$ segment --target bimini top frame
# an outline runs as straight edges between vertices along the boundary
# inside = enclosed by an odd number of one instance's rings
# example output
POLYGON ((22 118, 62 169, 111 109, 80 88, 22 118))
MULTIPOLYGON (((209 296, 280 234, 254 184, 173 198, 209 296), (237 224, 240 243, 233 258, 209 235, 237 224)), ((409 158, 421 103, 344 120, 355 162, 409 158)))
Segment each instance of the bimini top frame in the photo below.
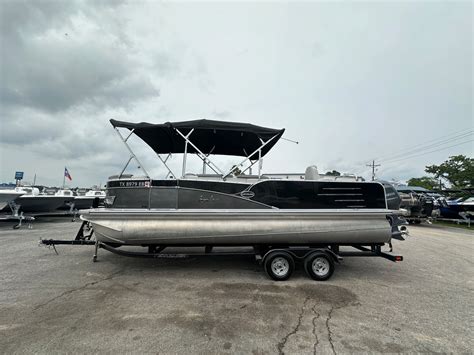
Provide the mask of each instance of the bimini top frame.
POLYGON ((168 170, 168 176, 177 177, 166 163, 172 153, 183 153, 182 177, 186 172, 186 159, 188 153, 196 154, 203 162, 203 173, 206 165, 225 180, 230 175, 238 168, 243 172, 249 170, 255 163, 259 162, 257 175, 261 175, 261 164, 263 156, 267 154, 284 133, 285 129, 274 129, 243 123, 206 120, 199 120, 160 124, 123 122, 111 119, 110 121, 131 154, 129 160, 118 177, 121 177, 131 160, 135 159, 146 176, 150 177, 127 143, 131 135, 135 134, 151 147, 168 170), (239 164, 235 165, 229 171, 224 172, 209 159, 209 155, 219 155, 240 156, 245 158, 239 164), (126 128, 131 132, 124 138, 118 128, 126 128), (243 167, 247 162, 251 163, 247 168, 243 167), (159 154, 167 154, 165 159, 159 154))

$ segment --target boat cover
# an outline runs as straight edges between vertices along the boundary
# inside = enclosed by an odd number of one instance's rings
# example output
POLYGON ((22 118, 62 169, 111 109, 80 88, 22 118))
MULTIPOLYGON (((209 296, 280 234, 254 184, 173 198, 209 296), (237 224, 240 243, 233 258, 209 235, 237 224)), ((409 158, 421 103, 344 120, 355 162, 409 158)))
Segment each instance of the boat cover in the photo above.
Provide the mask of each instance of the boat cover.
MULTIPOLYGON (((263 157, 276 143, 284 133, 284 129, 273 129, 245 123, 229 122, 209 120, 204 119, 179 122, 168 122, 161 124, 153 124, 144 122, 138 123, 124 122, 111 119, 110 121, 113 126, 117 128, 126 128, 130 130, 144 141, 158 154, 171 153, 184 153, 185 149, 185 139, 178 134, 177 129, 186 136, 193 128, 194 130, 189 139, 203 154, 240 156, 247 157, 253 153, 265 143, 274 137, 274 139, 262 148, 261 156, 263 157)), ((188 144, 187 153, 197 153, 195 148, 188 144)), ((253 160, 258 159, 258 151, 249 158, 253 160)))

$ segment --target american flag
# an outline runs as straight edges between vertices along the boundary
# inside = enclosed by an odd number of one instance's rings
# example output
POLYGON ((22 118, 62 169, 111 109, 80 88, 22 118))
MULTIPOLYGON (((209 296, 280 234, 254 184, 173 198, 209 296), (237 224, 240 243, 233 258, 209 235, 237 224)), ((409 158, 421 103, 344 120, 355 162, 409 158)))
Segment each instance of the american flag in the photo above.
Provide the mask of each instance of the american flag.
POLYGON ((64 176, 70 180, 71 182, 72 180, 72 178, 68 171, 66 167, 65 166, 64 176))

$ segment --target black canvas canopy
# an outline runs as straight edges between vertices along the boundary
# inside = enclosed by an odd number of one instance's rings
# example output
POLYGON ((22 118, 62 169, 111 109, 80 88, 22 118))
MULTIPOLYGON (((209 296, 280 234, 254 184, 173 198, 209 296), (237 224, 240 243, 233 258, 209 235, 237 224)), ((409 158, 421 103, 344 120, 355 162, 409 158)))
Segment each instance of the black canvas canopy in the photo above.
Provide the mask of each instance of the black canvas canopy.
MULTIPOLYGON (((250 159, 255 160, 259 158, 258 153, 254 153, 266 142, 272 140, 261 149, 262 157, 272 148, 284 133, 284 129, 273 129, 245 123, 229 122, 209 120, 204 119, 198 120, 179 122, 168 122, 161 124, 153 124, 144 122, 138 123, 134 123, 119 121, 111 119, 110 122, 116 128, 126 128, 130 130, 144 141, 158 154, 177 153, 184 153, 186 140, 177 132, 177 130, 186 136, 193 128, 194 130, 188 139, 203 153, 214 155, 227 155, 248 157, 253 154, 250 159)), ((188 144, 187 149, 187 153, 198 153, 192 145, 188 144)))

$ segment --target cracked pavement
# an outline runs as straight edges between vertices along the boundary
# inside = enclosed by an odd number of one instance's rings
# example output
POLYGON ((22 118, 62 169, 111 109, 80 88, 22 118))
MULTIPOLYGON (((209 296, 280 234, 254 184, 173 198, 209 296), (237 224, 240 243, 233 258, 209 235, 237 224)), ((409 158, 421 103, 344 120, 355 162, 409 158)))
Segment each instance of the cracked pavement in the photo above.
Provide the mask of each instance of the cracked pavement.
POLYGON ((269 279, 251 257, 241 256, 170 259, 135 259, 117 256, 100 249, 97 263, 92 263, 93 246, 57 246, 59 256, 49 249, 36 247, 39 238, 73 238, 80 224, 64 219, 37 221, 32 229, 12 230, 9 223, 0 223, 0 353, 88 353, 92 352, 175 353, 332 354, 363 352, 470 352, 473 347, 473 270, 474 232, 431 226, 410 226, 410 237, 404 242, 394 241, 395 252, 404 255, 403 263, 393 263, 381 258, 346 258, 329 281, 317 283, 309 279, 300 266, 288 282, 275 282, 269 279))

